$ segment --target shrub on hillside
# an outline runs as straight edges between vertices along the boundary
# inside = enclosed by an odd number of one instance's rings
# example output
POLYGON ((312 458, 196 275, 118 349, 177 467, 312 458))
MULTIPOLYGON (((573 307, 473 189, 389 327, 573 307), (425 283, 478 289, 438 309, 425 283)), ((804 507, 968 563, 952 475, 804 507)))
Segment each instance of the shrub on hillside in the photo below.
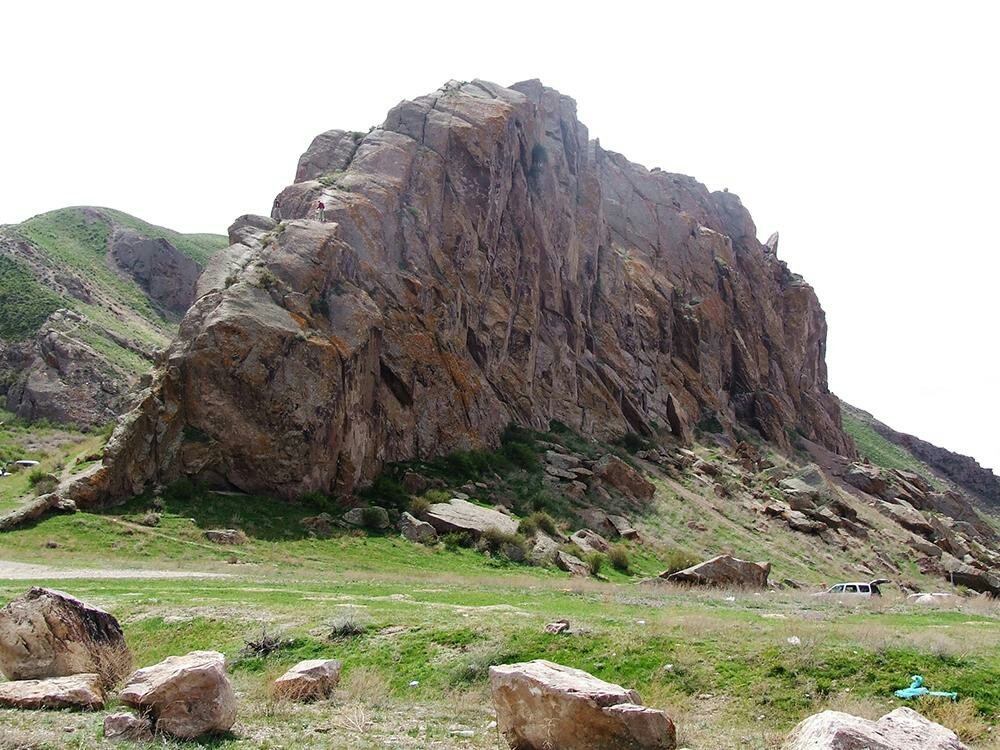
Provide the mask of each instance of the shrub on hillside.
POLYGON ((539 462, 536 453, 528 444, 517 441, 512 441, 503 444, 501 449, 504 456, 513 464, 518 467, 527 471, 536 471, 539 467, 539 462))
POLYGON ((58 478, 52 474, 44 471, 39 468, 34 468, 28 476, 28 484, 37 495, 42 495, 50 493, 54 491, 58 485, 58 478))
POLYGON ((598 576, 602 569, 606 559, 605 555, 599 552, 591 552, 585 556, 584 560, 592 576, 598 576))
POLYGON ((559 533, 555 520, 547 513, 543 511, 535 511, 520 521, 519 528, 519 532, 526 537, 533 537, 538 531, 542 531, 551 536, 557 536, 559 533))
POLYGON ((667 567, 666 571, 668 574, 680 571, 697 564, 701 559, 683 550, 674 549, 667 554, 666 563, 667 567))
POLYGON ((480 536, 480 544, 484 549, 492 554, 505 554, 508 550, 504 549, 509 546, 521 551, 519 557, 526 557, 528 552, 528 544, 524 536, 519 533, 504 532, 494 527, 490 527, 480 536))
POLYGON ((431 500, 425 495, 411 498, 408 505, 407 509, 410 514, 419 518, 424 513, 429 510, 432 504, 431 500))
POLYGON ((349 638, 364 634, 368 630, 369 624, 359 615, 353 611, 349 611, 336 617, 328 623, 329 631, 329 638, 334 640, 349 638))
POLYGON ((446 549, 454 551, 460 548, 471 548, 475 542, 471 535, 466 532, 450 532, 442 536, 441 540, 446 549))
POLYGON ((336 501, 325 493, 315 490, 302 494, 299 498, 299 502, 305 507, 318 512, 333 512, 336 508, 336 501))
POLYGON ((399 482, 386 475, 381 475, 368 487, 361 490, 358 494, 370 502, 387 508, 404 509, 408 507, 410 500, 410 496, 399 482))
POLYGON ((615 544, 610 549, 608 553, 608 559, 614 569, 624 573, 629 573, 630 561, 627 549, 621 544, 615 544))

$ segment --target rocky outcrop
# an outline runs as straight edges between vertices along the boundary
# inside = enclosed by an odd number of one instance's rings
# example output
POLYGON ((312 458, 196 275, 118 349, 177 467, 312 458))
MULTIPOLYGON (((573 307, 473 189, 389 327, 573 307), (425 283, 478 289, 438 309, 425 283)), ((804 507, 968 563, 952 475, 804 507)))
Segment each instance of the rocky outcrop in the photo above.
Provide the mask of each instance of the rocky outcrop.
POLYGON ((35 587, 0 610, 0 670, 11 680, 36 679, 67 676, 82 673, 98 673, 105 686, 113 686, 131 669, 131 657, 120 625, 112 615, 60 591, 35 587))
POLYGON ((131 676, 120 695, 121 702, 151 716, 156 730, 181 739, 193 739, 210 734, 228 731, 236 720, 236 695, 226 673, 225 658, 221 653, 210 651, 195 651, 183 656, 172 656, 157 664, 137 671, 131 676))
POLYGON ((202 269, 198 264, 182 253, 164 238, 152 238, 144 236, 132 230, 116 226, 110 235, 110 257, 117 268, 135 281, 151 300, 179 319, 193 302, 196 283, 202 269))
POLYGON ((338 660, 314 659, 299 662, 276 680, 273 687, 275 697, 295 701, 306 701, 323 699, 329 697, 339 683, 342 663, 338 660))
POLYGON ((749 562, 727 555, 719 555, 701 563, 673 573, 664 572, 660 577, 672 582, 702 585, 741 587, 755 589, 766 588, 771 566, 769 562, 749 562))
POLYGON ((923 717, 912 709, 901 707, 882 717, 876 722, 836 711, 824 711, 809 717, 797 725, 783 746, 783 750, 968 750, 952 731, 923 717))
POLYGON ((598 460, 593 469, 595 475, 610 486, 632 499, 645 500, 651 499, 655 493, 655 485, 618 457, 610 454, 598 460))
POLYGON ((400 515, 399 528, 402 536, 410 541, 418 543, 431 544, 437 541, 438 536, 436 531, 432 525, 415 517, 407 512, 405 512, 400 515))
POLYGON ((855 407, 842 403, 843 407, 855 417, 867 423, 877 432, 890 441, 900 446, 963 489, 980 497, 995 506, 1000 506, 1000 478, 991 469, 981 466, 974 458, 966 456, 941 448, 919 438, 895 430, 876 419, 869 413, 855 407))
POLYGON ((343 492, 372 478, 385 462, 495 444, 509 422, 543 428, 554 419, 601 439, 664 428, 683 441, 705 417, 725 429, 739 421, 785 447, 792 428, 835 451, 853 453, 826 382, 824 317, 813 291, 757 240, 753 221, 733 193, 710 191, 691 178, 643 168, 591 141, 572 100, 532 80, 507 88, 477 81, 448 84, 434 94, 395 106, 382 126, 362 136, 328 133, 314 142, 300 164, 297 182, 279 193, 272 219, 242 217, 231 229, 232 246, 214 257, 163 365, 109 449, 102 493, 113 500, 183 472, 247 491, 296 496, 310 490, 343 492), (196 449, 185 442, 186 426, 208 440, 196 449))
POLYGON ((665 712, 643 706, 637 692, 598 679, 585 672, 543 660, 490 667, 490 682, 500 732, 513 750, 547 750, 554 747, 563 750, 671 750, 676 747, 674 724, 665 712))
POLYGON ((102 708, 105 702, 101 676, 95 673, 86 673, 46 679, 31 679, 0 682, 0 706, 24 709, 72 709, 95 710, 102 708))

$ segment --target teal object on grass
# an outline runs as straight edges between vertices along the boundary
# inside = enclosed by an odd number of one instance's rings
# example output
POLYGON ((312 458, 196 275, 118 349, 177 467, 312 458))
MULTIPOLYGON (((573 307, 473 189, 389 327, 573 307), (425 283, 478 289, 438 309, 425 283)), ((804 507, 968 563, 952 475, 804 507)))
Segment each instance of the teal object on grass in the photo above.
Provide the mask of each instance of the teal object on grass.
POLYGON ((957 692, 949 692, 931 691, 924 687, 924 678, 920 675, 915 675, 911 677, 911 683, 909 688, 894 691, 897 698, 910 699, 923 696, 930 696, 945 697, 953 700, 957 700, 957 692))

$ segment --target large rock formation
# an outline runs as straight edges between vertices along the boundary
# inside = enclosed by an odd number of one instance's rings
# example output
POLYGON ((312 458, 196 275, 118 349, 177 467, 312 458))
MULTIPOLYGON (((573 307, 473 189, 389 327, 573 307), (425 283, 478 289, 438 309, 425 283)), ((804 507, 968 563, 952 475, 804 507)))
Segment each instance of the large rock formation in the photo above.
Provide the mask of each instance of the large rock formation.
POLYGON ((571 99, 532 80, 508 88, 477 81, 456 83, 392 109, 383 125, 363 135, 331 130, 317 138, 300 161, 295 183, 279 193, 271 217, 241 217, 230 229, 231 248, 216 255, 199 282, 196 300, 149 387, 117 430, 89 497, 120 498, 183 473, 249 491, 294 496, 308 490, 345 491, 374 477, 384 462, 496 443, 508 422, 545 429, 552 419, 601 438, 665 430, 684 440, 696 429, 727 430, 740 421, 783 447, 795 431, 832 450, 853 455, 853 446, 840 429, 839 406, 826 388, 825 319, 812 288, 757 240, 754 223, 734 193, 709 191, 695 179, 641 167, 591 141, 571 99))
POLYGON ((659 576, 673 582, 700 585, 761 589, 766 588, 771 567, 769 562, 753 562, 741 560, 728 555, 720 555, 677 572, 665 572, 659 576))

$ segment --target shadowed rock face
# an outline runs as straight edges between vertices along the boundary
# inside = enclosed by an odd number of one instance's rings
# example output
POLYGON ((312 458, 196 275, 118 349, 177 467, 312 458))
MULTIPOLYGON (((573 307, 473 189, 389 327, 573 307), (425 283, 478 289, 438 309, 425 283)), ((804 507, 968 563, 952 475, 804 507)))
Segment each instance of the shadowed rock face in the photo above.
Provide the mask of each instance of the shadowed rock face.
POLYGON ((127 229, 115 228, 110 239, 111 257, 118 268, 135 280, 150 298, 178 317, 184 314, 192 302, 196 283, 202 268, 163 238, 149 238, 127 229))
POLYGON ((496 443, 508 422, 544 429, 553 418, 600 439, 664 428, 684 440, 701 419, 727 428, 740 421, 783 447, 792 429, 837 452, 854 454, 840 427, 838 405, 826 388, 824 316, 813 291, 758 241, 752 220, 735 195, 710 191, 692 178, 643 168, 591 141, 571 99, 532 80, 508 89, 478 81, 456 83, 392 109, 382 127, 363 135, 332 131, 317 137, 298 165, 295 183, 277 195, 272 218, 243 217, 230 229, 231 248, 215 256, 161 368, 109 444, 105 466, 85 494, 94 499, 118 498, 185 472, 250 491, 293 496, 312 489, 344 491, 375 476, 383 462, 496 443))

